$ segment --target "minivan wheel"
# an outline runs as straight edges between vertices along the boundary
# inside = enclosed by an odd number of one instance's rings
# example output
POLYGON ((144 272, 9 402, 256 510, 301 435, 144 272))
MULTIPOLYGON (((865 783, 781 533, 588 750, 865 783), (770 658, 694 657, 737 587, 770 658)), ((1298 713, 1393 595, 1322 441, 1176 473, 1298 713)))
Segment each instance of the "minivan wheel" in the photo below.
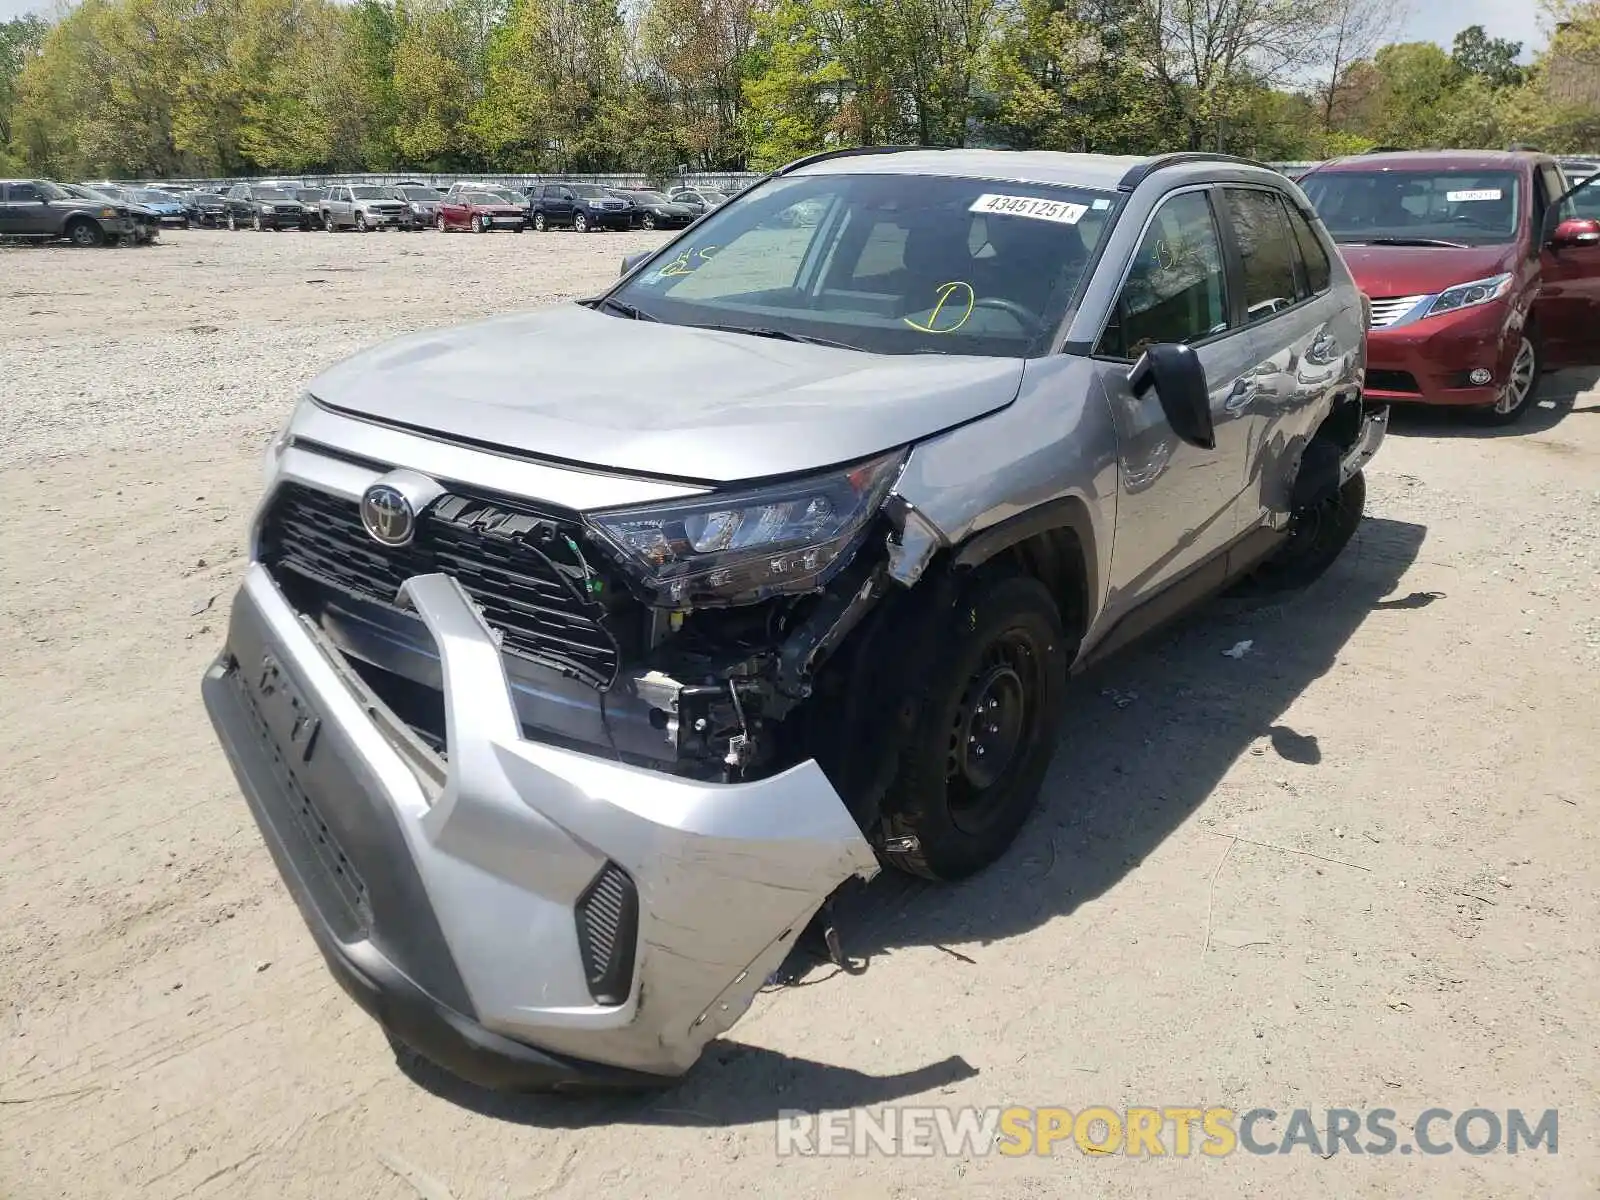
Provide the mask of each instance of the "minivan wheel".
POLYGON ((1506 381, 1494 405, 1473 409, 1471 415, 1482 424, 1497 426, 1509 425, 1520 420, 1535 406, 1543 364, 1542 355, 1535 339, 1524 333, 1506 381))
POLYGON ((1067 669, 1067 640, 1055 599, 1041 581, 1022 574, 980 575, 946 619, 910 739, 884 805, 883 859, 900 870, 930 879, 949 881, 969 876, 996 861, 1012 843, 1036 805, 1040 785, 1051 758, 1062 706, 1067 669))
POLYGON ((72 222, 67 228, 66 232, 69 239, 73 245, 85 248, 99 246, 103 240, 103 235, 99 227, 92 221, 86 218, 81 218, 72 222))
POLYGON ((1243 580, 1239 589, 1243 594, 1268 594, 1306 587, 1328 570, 1349 543, 1363 519, 1366 491, 1364 474, 1358 471, 1334 493, 1316 505, 1308 506, 1291 514, 1288 534, 1284 542, 1243 580))

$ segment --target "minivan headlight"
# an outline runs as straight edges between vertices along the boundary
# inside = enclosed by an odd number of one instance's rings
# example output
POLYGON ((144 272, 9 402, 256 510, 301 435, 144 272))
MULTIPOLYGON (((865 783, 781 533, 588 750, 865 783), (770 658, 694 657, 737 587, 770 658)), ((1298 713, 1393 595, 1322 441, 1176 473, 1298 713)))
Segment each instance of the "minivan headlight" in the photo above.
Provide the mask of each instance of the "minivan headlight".
POLYGON ((1513 277, 1509 272, 1496 276, 1456 285, 1438 294, 1423 316, 1438 315, 1488 303, 1501 298, 1509 292, 1513 277))
POLYGON ((750 603, 774 594, 806 591, 821 585, 845 564, 898 476, 905 456, 899 451, 826 473, 754 488, 589 515, 589 524, 654 602, 665 605, 750 603))

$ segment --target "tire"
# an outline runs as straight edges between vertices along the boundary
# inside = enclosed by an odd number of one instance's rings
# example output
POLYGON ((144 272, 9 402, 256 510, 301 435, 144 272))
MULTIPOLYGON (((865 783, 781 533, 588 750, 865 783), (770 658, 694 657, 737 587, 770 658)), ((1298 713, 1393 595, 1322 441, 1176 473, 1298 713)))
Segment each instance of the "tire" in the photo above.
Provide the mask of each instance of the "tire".
POLYGON ((533 227, 536 232, 542 233, 547 232, 548 227, 546 219, 543 213, 536 213, 533 219, 533 227))
POLYGON ((437 232, 442 233, 448 232, 445 217, 441 214, 436 214, 435 223, 435 228, 437 232))
POLYGON ((336 232, 337 228, 330 213, 322 218, 323 231, 331 233, 336 232))
POLYGON ((355 226, 358 232, 367 233, 372 231, 363 213, 357 213, 356 218, 355 226))
POLYGON ((227 229, 231 232, 237 232, 238 228, 236 216, 231 210, 227 215, 226 220, 227 229))
POLYGON ((92 220, 80 217, 70 222, 65 229, 66 236, 73 245, 84 248, 97 247, 104 243, 104 235, 99 226, 92 220))
POLYGON ((591 227, 585 214, 580 212, 574 215, 573 224, 574 231, 581 234, 590 232, 591 227))
POLYGON ((1542 351, 1533 332, 1528 330, 1522 338, 1505 386, 1496 404, 1473 409, 1470 414, 1478 423, 1488 426, 1506 426, 1520 421, 1536 406, 1543 367, 1542 351))
POLYGON ((252 215, 252 230, 260 233, 263 229, 263 223, 259 212, 252 215))
POLYGON ((641 219, 641 225, 644 230, 649 231, 654 231, 657 227, 655 215, 647 212, 641 219))
POLYGON ((1358 472, 1321 504, 1292 513, 1288 538, 1272 555, 1257 566, 1242 582, 1241 591, 1246 594, 1269 594, 1303 588, 1310 585, 1332 566, 1353 537, 1363 518, 1366 494, 1365 474, 1358 472))
POLYGON ((1027 575, 986 573, 977 576, 945 618, 911 734, 884 803, 884 861, 904 872, 933 880, 952 881, 972 875, 997 860, 1013 842, 1036 805, 1039 789, 1050 761, 1062 709, 1068 664, 1068 645, 1056 601, 1043 583, 1027 575))

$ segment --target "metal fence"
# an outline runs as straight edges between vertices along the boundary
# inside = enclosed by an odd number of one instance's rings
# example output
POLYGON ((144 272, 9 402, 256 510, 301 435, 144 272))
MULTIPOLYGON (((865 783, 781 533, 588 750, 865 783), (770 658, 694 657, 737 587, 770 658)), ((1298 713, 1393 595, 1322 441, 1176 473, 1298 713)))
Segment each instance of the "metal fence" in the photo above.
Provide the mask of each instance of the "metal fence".
MULTIPOLYGON (((215 190, 225 190, 239 183, 283 183, 298 187, 323 187, 337 185, 366 185, 389 186, 405 183, 415 183, 445 189, 455 182, 476 183, 521 189, 548 182, 582 182, 617 188, 646 188, 659 186, 647 173, 504 173, 472 174, 399 172, 381 173, 358 173, 169 179, 160 183, 215 190)), ((761 178, 760 172, 696 172, 674 177, 669 185, 712 189, 731 193, 761 178)), ((1286 174, 1295 175, 1321 164, 1307 162, 1276 162, 1265 164, 1286 174)), ((133 186, 141 186, 141 181, 117 181, 133 186)))
MULTIPOLYGON (((297 187, 324 187, 338 185, 394 186, 400 184, 419 184, 445 189, 457 182, 523 189, 543 183, 556 182, 590 183, 612 188, 647 188, 657 186, 647 173, 542 173, 536 174, 496 173, 482 174, 460 173, 397 172, 367 173, 291 174, 270 176, 177 178, 158 181, 162 185, 178 185, 210 190, 226 190, 239 183, 279 183, 297 187)), ((673 178, 670 185, 703 188, 732 192, 761 177, 757 172, 689 173, 673 178)), ((143 186, 142 181, 112 181, 134 186, 143 186)))

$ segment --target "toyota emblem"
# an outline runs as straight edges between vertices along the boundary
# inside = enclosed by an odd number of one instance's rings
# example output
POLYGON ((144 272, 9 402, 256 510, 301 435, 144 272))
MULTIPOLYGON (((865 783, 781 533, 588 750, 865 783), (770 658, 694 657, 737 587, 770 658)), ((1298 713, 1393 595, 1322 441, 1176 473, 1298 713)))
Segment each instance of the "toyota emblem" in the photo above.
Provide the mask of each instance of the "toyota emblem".
POLYGON ((366 489, 361 498, 360 513, 363 526, 374 540, 386 546, 402 546, 411 542, 415 531, 415 511, 410 501, 398 488, 384 483, 377 483, 366 489))

